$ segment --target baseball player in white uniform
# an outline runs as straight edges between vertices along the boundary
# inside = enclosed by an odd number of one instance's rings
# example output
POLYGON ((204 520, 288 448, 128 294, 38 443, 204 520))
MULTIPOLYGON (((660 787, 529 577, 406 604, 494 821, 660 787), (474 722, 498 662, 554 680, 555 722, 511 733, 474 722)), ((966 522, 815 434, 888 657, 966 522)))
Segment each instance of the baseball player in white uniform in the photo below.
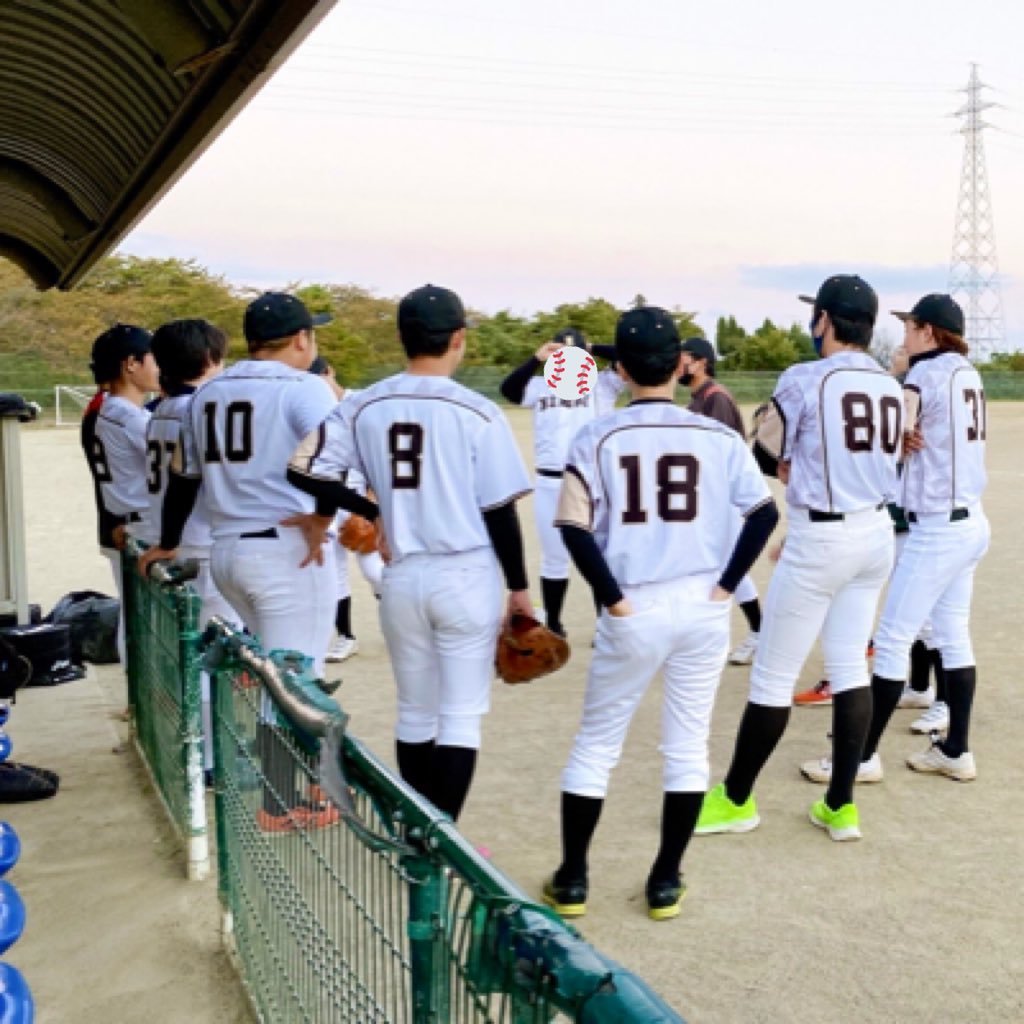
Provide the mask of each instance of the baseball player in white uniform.
POLYGON ((146 486, 146 429, 151 415, 144 407, 146 396, 158 388, 158 367, 151 351, 151 333, 134 325, 118 324, 99 336, 93 344, 91 367, 97 384, 107 386, 108 393, 97 413, 86 452, 103 507, 112 519, 111 546, 100 549, 110 563, 121 607, 117 641, 119 657, 125 663, 122 565, 120 553, 127 533, 147 541, 153 538, 146 524, 148 501, 146 486))
POLYGON ((823 359, 793 366, 779 378, 769 410, 758 426, 755 449, 768 469, 774 466, 787 487, 788 527, 786 543, 766 597, 761 635, 751 674, 750 697, 739 728, 732 763, 723 783, 708 792, 697 828, 699 834, 749 831, 760 823, 752 787, 783 733, 790 715, 794 686, 816 638, 821 635, 826 672, 833 688, 832 769, 828 792, 810 809, 810 820, 837 841, 861 838, 853 788, 871 715, 871 692, 865 655, 879 597, 893 564, 893 530, 886 503, 896 497, 903 419, 902 388, 867 352, 877 314, 877 296, 867 283, 857 276, 837 275, 825 281, 814 298, 800 296, 814 305, 810 332, 823 359))
POLYGON ((949 712, 949 735, 907 759, 910 769, 971 782, 978 772, 967 742, 976 681, 976 665, 968 626, 975 570, 989 547, 990 527, 980 502, 986 486, 985 453, 987 422, 983 379, 967 358, 962 309, 948 294, 930 294, 920 300, 909 313, 895 313, 905 324, 905 343, 912 364, 904 382, 907 430, 902 502, 910 529, 896 565, 875 636, 872 718, 858 777, 863 781, 881 781, 883 768, 876 749, 902 694, 911 646, 926 622, 931 622, 930 644, 939 651, 949 712))
POLYGON ((587 853, 631 718, 655 673, 663 669, 665 682, 662 719, 663 799, 661 844, 645 884, 649 915, 657 921, 677 916, 685 889, 680 874, 681 861, 698 816, 709 775, 708 740, 713 703, 727 655, 731 594, 758 556, 778 519, 778 512, 755 461, 738 433, 708 418, 680 409, 672 401, 681 361, 681 345, 673 318, 661 308, 641 307, 623 314, 616 329, 618 367, 632 394, 632 404, 584 426, 571 444, 556 519, 579 571, 590 584, 604 609, 599 619, 580 728, 561 781, 562 863, 544 886, 544 900, 566 917, 585 913, 588 887, 587 853), (736 545, 731 509, 746 517, 736 545))
POLYGON ((582 332, 574 328, 567 328, 557 333, 552 341, 541 346, 532 357, 506 377, 501 386, 501 392, 508 401, 533 410, 535 466, 534 510, 541 547, 540 583, 547 627, 565 637, 561 616, 569 581, 569 556, 554 521, 569 445, 581 427, 614 408, 616 399, 625 385, 614 369, 606 369, 598 374, 592 391, 577 399, 560 399, 538 373, 547 359, 561 348, 571 346, 582 348, 602 358, 612 358, 615 350, 609 346, 589 346, 582 332))
MULTIPOLYGON (((196 389, 221 371, 228 339, 221 330, 203 319, 182 319, 163 324, 153 334, 152 349, 160 367, 160 383, 164 396, 153 410, 147 429, 147 468, 146 481, 149 498, 147 520, 152 526, 155 537, 160 537, 163 505, 173 456, 181 440, 182 423, 196 389)), ((212 541, 203 488, 200 488, 195 507, 184 527, 178 552, 180 559, 196 559, 200 570, 192 584, 202 601, 201 626, 216 616, 234 625, 241 625, 241 619, 220 592, 213 580, 210 563, 212 541)), ((204 671, 201 675, 204 746, 204 768, 208 774, 213 770, 213 736, 209 675, 204 671)))
POLYGON ((428 285, 405 295, 398 308, 398 333, 409 360, 407 369, 338 404, 325 424, 325 440, 317 452, 308 442, 297 455, 290 478, 317 496, 319 513, 332 514, 335 488, 348 470, 360 471, 377 498, 387 561, 382 580, 381 623, 398 689, 397 760, 403 778, 456 820, 470 788, 481 737, 481 719, 488 709, 497 638, 502 616, 502 572, 509 592, 508 613, 532 614, 515 501, 530 490, 530 480, 505 417, 494 403, 450 379, 465 353, 466 321, 461 300, 450 290, 428 285))
MULTIPOLYGON (((287 482, 288 460, 301 440, 316 430, 337 402, 326 382, 306 372, 316 353, 315 327, 331 319, 324 315, 313 317, 299 299, 283 293, 265 293, 248 305, 243 327, 250 356, 209 380, 193 394, 182 424, 181 442, 174 454, 163 506, 160 543, 139 561, 143 573, 153 561, 175 556, 202 484, 212 540, 211 569, 216 586, 267 650, 295 650, 312 659, 316 673, 322 676, 335 608, 336 578, 333 548, 319 552, 319 559, 309 560, 302 517, 313 510, 313 500, 287 482)), ((325 825, 337 819, 337 810, 298 806, 289 759, 275 752, 276 737, 271 729, 262 729, 260 741, 266 785, 258 822, 267 832, 325 825)))

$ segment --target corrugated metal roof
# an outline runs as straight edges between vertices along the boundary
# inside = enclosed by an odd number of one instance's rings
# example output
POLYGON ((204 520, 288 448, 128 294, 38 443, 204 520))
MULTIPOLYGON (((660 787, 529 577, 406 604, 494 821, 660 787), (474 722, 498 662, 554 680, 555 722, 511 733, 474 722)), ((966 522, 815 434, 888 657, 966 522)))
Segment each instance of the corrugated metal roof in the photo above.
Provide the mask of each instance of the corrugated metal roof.
POLYGON ((21 266, 40 288, 70 288, 127 232, 213 140, 325 14, 336 0, 0 0, 0 254, 21 266))

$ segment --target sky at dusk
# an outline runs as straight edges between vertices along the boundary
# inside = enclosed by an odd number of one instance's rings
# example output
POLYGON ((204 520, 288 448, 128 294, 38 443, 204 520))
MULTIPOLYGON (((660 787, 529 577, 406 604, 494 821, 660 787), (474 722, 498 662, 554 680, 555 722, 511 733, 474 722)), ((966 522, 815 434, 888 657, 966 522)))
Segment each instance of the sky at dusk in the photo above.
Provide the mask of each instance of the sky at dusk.
POLYGON ((1024 73, 1019 58, 1024 6, 1001 0, 911 2, 867 0, 855 7, 806 2, 696 4, 679 0, 520 0, 515 5, 446 0, 424 3, 342 0, 233 124, 120 246, 138 255, 191 257, 240 285, 279 286, 298 281, 353 283, 393 296, 429 280, 454 288, 477 310, 525 313, 597 295, 624 306, 639 292, 656 304, 690 309, 709 333, 723 312, 755 327, 766 316, 785 324, 807 316, 795 297, 835 271, 860 273, 876 286, 884 309, 903 308, 927 291, 946 290, 963 147, 955 117, 973 61, 991 88, 985 140, 1009 347, 1024 347, 1024 73))

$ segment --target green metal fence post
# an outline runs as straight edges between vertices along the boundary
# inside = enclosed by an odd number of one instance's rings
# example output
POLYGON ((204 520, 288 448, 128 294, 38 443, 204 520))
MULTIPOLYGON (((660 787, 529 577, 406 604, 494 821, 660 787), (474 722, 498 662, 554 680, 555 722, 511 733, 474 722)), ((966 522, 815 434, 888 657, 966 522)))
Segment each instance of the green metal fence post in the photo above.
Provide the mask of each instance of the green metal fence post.
POLYGON ((408 931, 410 943, 410 954, 413 1018, 415 1024, 441 1024, 450 1020, 450 972, 444 935, 446 883, 443 868, 426 858, 411 856, 403 859, 403 868, 410 881, 408 931))

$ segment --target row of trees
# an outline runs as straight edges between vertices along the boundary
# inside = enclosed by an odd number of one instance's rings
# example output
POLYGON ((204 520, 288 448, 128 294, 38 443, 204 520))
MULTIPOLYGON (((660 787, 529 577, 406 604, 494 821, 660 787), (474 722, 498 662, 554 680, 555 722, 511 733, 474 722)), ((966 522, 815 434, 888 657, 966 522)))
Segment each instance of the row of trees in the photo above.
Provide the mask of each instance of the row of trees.
MULTIPOLYGON (((225 330, 232 339, 234 356, 244 352, 241 331, 243 310, 256 291, 237 287, 190 261, 146 259, 118 254, 103 261, 73 293, 38 292, 14 266, 0 260, 0 375, 13 386, 29 386, 26 375, 40 385, 88 380, 89 347, 97 334, 116 321, 152 326, 182 315, 205 317, 225 330)), ((314 312, 331 311, 335 321, 317 332, 320 346, 343 380, 358 381, 373 367, 395 366, 403 360, 395 329, 397 299, 381 297, 354 285, 309 284, 293 287, 314 312)), ((471 333, 466 363, 471 366, 511 367, 524 360, 559 329, 570 325, 583 331, 592 342, 610 344, 621 308, 600 297, 580 303, 569 303, 525 317, 504 311, 491 315, 473 314, 477 325, 471 333)), ((798 325, 778 326, 767 320, 749 334, 733 317, 721 317, 717 324, 714 340, 725 370, 781 371, 793 363, 814 358, 813 344, 806 330, 798 325)), ((678 307, 672 310, 683 338, 704 334, 691 313, 678 307)), ((997 357, 1000 369, 1024 370, 1024 354, 997 357)), ((877 353, 885 363, 895 341, 882 333, 877 353)), ((645 305, 644 296, 636 295, 631 305, 645 305)))

